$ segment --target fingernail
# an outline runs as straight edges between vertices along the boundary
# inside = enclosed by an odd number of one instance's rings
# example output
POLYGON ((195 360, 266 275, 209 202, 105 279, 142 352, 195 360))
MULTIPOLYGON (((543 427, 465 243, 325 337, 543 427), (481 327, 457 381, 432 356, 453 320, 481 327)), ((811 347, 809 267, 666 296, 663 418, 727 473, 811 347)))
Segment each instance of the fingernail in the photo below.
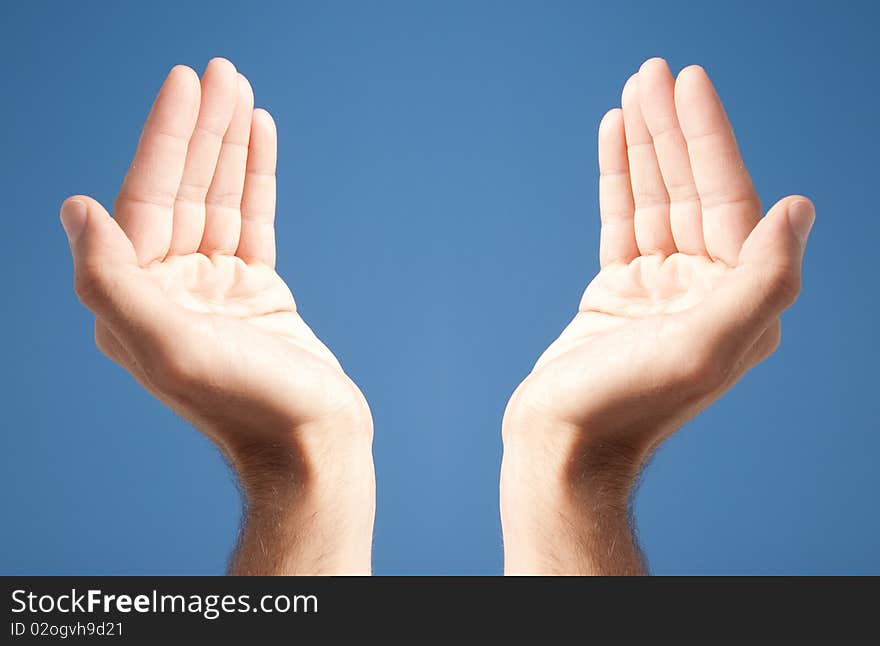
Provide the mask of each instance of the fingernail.
POLYGON ((85 203, 78 199, 68 199, 62 204, 60 217, 62 225, 66 233, 71 244, 75 242, 85 227, 87 215, 87 208, 85 203))
POLYGON ((813 206, 809 201, 803 200, 798 200, 788 207, 788 217, 790 225, 794 234, 798 239, 801 245, 805 245, 815 218, 815 211, 813 206))

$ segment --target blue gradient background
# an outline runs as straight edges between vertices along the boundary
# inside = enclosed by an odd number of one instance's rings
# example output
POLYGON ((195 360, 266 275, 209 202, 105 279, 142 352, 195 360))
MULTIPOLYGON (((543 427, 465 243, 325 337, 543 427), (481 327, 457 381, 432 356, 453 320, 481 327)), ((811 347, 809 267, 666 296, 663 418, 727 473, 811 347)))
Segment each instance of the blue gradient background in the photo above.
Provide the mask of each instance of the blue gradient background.
POLYGON ((186 63, 201 71, 210 56, 228 56, 252 80, 258 103, 276 115, 280 139, 278 235, 280 273, 290 283, 304 316, 364 390, 375 414, 378 493, 374 559, 375 573, 500 573, 502 564, 497 482, 501 451, 499 425, 507 396, 573 314, 584 286, 597 269, 598 232, 595 130, 603 111, 617 104, 624 79, 648 56, 663 55, 675 69, 701 62, 717 82, 764 203, 800 191, 814 198, 819 216, 807 256, 802 299, 785 315, 782 349, 663 447, 646 471, 636 507, 641 538, 655 573, 880 573, 877 370, 878 111, 876 3, 693 3, 558 2, 240 3, 28 2, 0 8, 2 237, 4 274, 2 402, 0 573, 222 573, 240 521, 237 491, 226 467, 207 441, 155 401, 92 346, 92 317, 74 299, 68 250, 56 213, 65 195, 84 191, 111 205, 156 89, 172 64, 186 63))

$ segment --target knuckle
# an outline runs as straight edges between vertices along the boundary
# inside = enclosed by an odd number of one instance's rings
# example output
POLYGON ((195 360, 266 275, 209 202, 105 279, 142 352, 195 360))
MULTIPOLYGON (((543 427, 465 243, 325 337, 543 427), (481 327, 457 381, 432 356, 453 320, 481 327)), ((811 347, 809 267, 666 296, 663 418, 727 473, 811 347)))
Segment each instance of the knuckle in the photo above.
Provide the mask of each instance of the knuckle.
POLYGON ((782 337, 781 326, 777 323, 770 335, 766 356, 770 356, 777 351, 781 344, 782 337))
POLYGON ((109 333, 105 327, 99 324, 96 324, 94 330, 94 337, 97 348, 106 356, 112 359, 114 357, 111 355, 112 349, 112 342, 109 337, 109 333))
POLYGON ((779 319, 776 320, 763 334, 758 341, 752 353, 756 362, 762 361, 774 354, 779 347, 781 342, 781 325, 779 319))
POLYGON ((235 210, 240 209, 241 205, 242 193, 235 191, 227 191, 223 192, 217 191, 209 191, 205 197, 205 206, 223 209, 230 209, 235 210))
POLYGON ((108 274, 95 265, 88 264, 78 268, 75 274, 74 283, 74 289, 77 296, 82 303, 88 306, 98 302, 104 299, 111 288, 110 282, 108 274))
POLYGON ((201 204, 205 202, 210 187, 208 186, 191 182, 181 183, 175 198, 175 204, 182 202, 201 204))
POLYGON ((797 270, 790 267, 780 266, 782 267, 776 267, 766 272, 765 279, 765 290, 771 300, 782 303, 787 307, 793 303, 799 294, 801 287, 801 279, 800 274, 797 270))

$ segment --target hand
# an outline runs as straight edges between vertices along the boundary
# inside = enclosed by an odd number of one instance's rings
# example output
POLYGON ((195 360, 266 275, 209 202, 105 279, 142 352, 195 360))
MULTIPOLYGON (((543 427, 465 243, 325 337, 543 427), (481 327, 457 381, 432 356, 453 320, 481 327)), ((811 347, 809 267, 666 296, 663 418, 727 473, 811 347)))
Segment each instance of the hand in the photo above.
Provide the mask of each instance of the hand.
POLYGON ((621 109, 610 110, 599 126, 600 204, 601 217, 600 272, 586 289, 574 319, 544 354, 510 399, 504 418, 505 455, 502 471, 502 511, 508 572, 552 571, 629 573, 641 571, 641 560, 628 526, 627 497, 639 470, 656 445, 732 386, 746 371, 773 353, 780 341, 780 313, 793 302, 800 288, 800 264, 815 211, 808 199, 794 195, 779 201, 762 219, 760 205, 720 101, 703 69, 689 66, 674 80, 664 60, 651 59, 624 85, 621 109))
POLYGON ((174 67, 159 92, 114 207, 114 219, 93 199, 79 195, 65 200, 61 215, 74 257, 76 293, 96 317, 95 335, 98 348, 129 371, 148 390, 207 435, 224 451, 241 479, 248 503, 248 523, 233 571, 368 572, 374 503, 374 483, 371 453, 372 419, 365 399, 332 354, 301 319, 289 289, 275 271, 274 237, 276 130, 268 112, 253 108, 253 93, 247 80, 225 59, 213 59, 201 79, 189 67, 174 67), (272 532, 254 536, 260 525, 281 528, 272 548, 272 532))

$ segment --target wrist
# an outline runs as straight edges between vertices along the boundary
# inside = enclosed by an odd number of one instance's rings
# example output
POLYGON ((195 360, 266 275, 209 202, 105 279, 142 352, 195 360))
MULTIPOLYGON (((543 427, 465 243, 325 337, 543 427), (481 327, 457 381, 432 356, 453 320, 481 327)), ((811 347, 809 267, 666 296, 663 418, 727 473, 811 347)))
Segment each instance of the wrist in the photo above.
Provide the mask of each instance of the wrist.
POLYGON ((284 498, 343 487, 356 484, 360 476, 366 476, 364 467, 372 464, 372 426, 370 422, 355 426, 350 418, 323 421, 296 427, 281 433, 224 443, 223 449, 239 480, 242 490, 249 502, 258 503, 265 497, 284 498))
POLYGON ((505 412, 502 424, 502 435, 505 456, 511 457, 507 465, 512 472, 532 473, 567 489, 578 490, 595 488, 624 493, 625 498, 653 449, 653 445, 642 439, 652 437, 650 433, 634 434, 611 428, 600 419, 580 420, 576 423, 560 419, 523 401, 514 394, 505 412))
POLYGON ((585 429, 509 409, 504 420, 504 454, 501 472, 500 495, 505 554, 505 573, 510 574, 637 574, 643 570, 642 559, 631 527, 630 498, 644 458, 644 453, 631 447, 600 441, 585 429))
POLYGON ((231 570, 239 574, 369 574, 375 500, 375 482, 371 447, 372 427, 339 429, 336 425, 342 420, 326 420, 284 435, 283 439, 239 445, 228 452, 230 462, 238 476, 244 502, 244 522, 239 546, 231 570))

